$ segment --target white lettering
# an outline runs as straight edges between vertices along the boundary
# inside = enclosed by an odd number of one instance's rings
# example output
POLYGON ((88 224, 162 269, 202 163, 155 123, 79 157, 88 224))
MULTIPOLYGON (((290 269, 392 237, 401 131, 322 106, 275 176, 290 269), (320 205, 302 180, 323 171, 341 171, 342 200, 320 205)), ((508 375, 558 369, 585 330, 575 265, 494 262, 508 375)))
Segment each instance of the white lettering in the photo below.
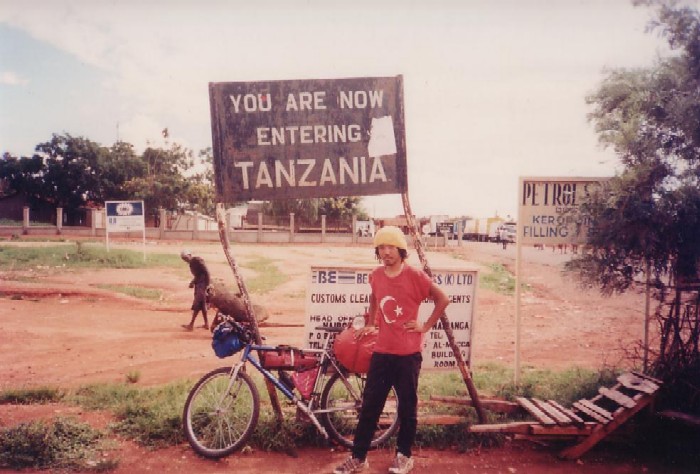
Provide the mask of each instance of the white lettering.
POLYGON ((297 186, 304 187, 311 187, 316 185, 316 181, 307 181, 307 178, 313 168, 315 164, 315 160, 311 159, 301 159, 296 161, 297 163, 308 166, 301 176, 297 186))
POLYGON ((322 186, 326 183, 337 184, 336 178, 331 163, 330 159, 326 159, 324 162, 319 183, 320 186, 322 186))
POLYGON ((270 111, 272 105, 270 92, 265 94, 246 94, 242 97, 240 94, 234 95, 230 95, 229 97, 232 103, 236 114, 240 112, 241 98, 243 99, 243 108, 245 112, 270 111))
POLYGON ((331 124, 327 125, 290 125, 282 127, 259 127, 256 129, 257 139, 257 144, 263 146, 292 145, 298 143, 304 144, 325 143, 350 143, 360 142, 362 138, 362 133, 360 125, 356 124, 344 125, 338 125, 331 124))
POLYGON ((389 182, 380 158, 373 158, 371 163, 368 178, 367 169, 367 157, 363 156, 349 158, 341 157, 337 159, 325 158, 321 164, 314 159, 276 160, 272 163, 268 161, 262 161, 258 163, 250 161, 234 163, 234 167, 241 170, 242 190, 265 188, 302 187, 316 187, 352 184, 357 185, 378 182, 389 182), (317 164, 320 166, 320 170, 315 172, 317 164), (315 173, 318 173, 318 179, 314 179, 315 173))
POLYGON ((375 157, 373 161, 372 166, 371 173, 369 178, 369 182, 380 181, 387 182, 387 180, 383 167, 382 163, 379 157, 375 157))
POLYGON ((340 108, 351 108, 349 109, 358 108, 363 109, 368 107, 368 105, 372 108, 381 107, 383 103, 383 90, 378 91, 374 90, 369 91, 339 91, 338 104, 340 108))
POLYGON ((253 162, 239 162, 234 164, 234 167, 241 168, 243 181, 243 189, 246 190, 250 189, 249 178, 249 169, 253 166, 253 162))
POLYGON ((259 166, 255 188, 257 189, 264 185, 271 188, 273 187, 273 183, 266 163, 262 161, 259 166))

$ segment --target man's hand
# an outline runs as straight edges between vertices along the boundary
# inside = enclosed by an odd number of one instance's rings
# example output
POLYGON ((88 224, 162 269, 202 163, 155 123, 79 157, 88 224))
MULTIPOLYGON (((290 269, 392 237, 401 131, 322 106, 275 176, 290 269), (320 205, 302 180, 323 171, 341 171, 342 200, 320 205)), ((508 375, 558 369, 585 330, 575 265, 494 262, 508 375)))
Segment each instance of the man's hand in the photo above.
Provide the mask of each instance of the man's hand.
POLYGON ((189 287, 190 288, 194 288, 195 285, 194 282, 190 282, 189 287))
POLYGON ((431 328, 429 327, 425 327, 425 325, 421 323, 420 323, 416 320, 412 321, 408 321, 408 322, 404 324, 404 327, 407 331, 412 332, 425 333, 431 328))
POLYGON ((377 329, 376 327, 372 325, 373 326, 366 326, 356 331, 355 338, 356 339, 360 339, 366 335, 374 333, 378 330, 377 329))

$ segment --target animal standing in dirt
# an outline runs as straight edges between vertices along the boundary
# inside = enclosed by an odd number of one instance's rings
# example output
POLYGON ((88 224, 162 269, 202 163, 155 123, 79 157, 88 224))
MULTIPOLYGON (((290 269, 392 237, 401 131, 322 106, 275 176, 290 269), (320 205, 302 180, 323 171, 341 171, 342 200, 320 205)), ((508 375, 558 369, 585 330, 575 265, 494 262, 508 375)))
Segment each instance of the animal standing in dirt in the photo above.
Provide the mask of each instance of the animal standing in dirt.
POLYGON ((196 257, 188 250, 183 250, 180 255, 183 260, 188 263, 193 278, 189 285, 189 287, 194 289, 194 293, 193 302, 191 307, 192 311, 191 322, 187 325, 182 326, 189 331, 193 330, 195 320, 199 312, 201 311, 204 321, 202 328, 209 329, 207 310, 207 288, 210 284, 210 274, 202 257, 196 257))

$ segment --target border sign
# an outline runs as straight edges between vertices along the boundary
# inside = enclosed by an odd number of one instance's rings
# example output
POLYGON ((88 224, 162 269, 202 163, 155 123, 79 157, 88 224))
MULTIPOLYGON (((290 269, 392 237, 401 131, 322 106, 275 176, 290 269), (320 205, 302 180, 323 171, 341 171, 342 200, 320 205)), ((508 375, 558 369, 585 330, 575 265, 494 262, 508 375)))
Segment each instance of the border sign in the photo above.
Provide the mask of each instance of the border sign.
MULTIPOLYGON (((369 275, 377 267, 363 266, 311 266, 306 295, 306 312, 307 316, 305 346, 311 348, 321 348, 324 342, 324 337, 329 337, 329 333, 314 329, 318 326, 333 327, 341 327, 348 326, 354 317, 363 315, 369 311, 371 289, 369 283, 369 275)), ((447 295, 451 303, 447 308, 446 312, 463 359, 470 365, 475 300, 478 277, 478 271, 473 269, 433 269, 433 280, 447 295)), ((438 321, 434 327, 424 335, 422 354, 424 369, 456 368, 457 364, 442 327, 442 322, 438 321)), ((432 302, 419 306, 419 321, 426 321, 432 312, 432 302)))
POLYGON ((215 179, 218 200, 226 202, 257 199, 276 199, 402 193, 407 189, 407 177, 402 76, 393 77, 209 83, 215 179))

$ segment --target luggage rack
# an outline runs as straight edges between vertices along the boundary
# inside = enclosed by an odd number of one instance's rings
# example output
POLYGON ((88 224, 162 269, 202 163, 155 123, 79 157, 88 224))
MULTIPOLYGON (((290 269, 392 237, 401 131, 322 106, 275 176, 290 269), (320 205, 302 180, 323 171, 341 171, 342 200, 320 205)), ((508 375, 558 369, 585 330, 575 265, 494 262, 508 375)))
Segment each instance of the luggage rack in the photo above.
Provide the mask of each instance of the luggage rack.
POLYGON ((564 459, 577 459, 638 412, 652 403, 663 382, 649 376, 635 372, 626 372, 617 377, 617 383, 610 388, 600 387, 596 396, 590 399, 582 399, 572 404, 569 409, 552 400, 519 397, 508 411, 525 411, 537 420, 494 424, 478 424, 469 426, 469 432, 478 433, 504 433, 518 435, 533 439, 556 439, 565 440, 570 439, 574 442, 560 452, 559 456, 564 459))

